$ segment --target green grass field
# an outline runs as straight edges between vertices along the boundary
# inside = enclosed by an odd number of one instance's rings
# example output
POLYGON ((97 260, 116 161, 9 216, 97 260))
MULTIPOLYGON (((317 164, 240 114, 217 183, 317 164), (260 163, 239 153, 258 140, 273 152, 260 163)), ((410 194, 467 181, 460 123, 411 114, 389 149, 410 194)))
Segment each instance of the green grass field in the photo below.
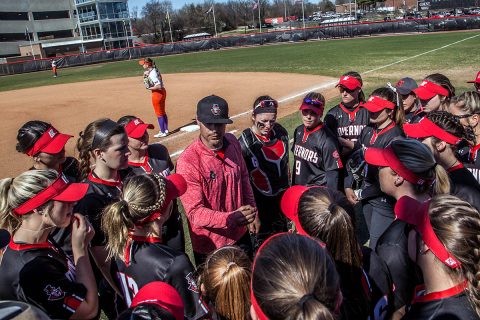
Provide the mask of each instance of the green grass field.
MULTIPOLYGON (((434 33, 428 34, 315 41, 203 52, 159 57, 155 59, 162 73, 208 72, 281 72, 323 75, 336 77, 348 70, 356 70, 360 73, 432 50, 475 35, 480 35, 480 31, 472 32, 434 33)), ((386 81, 395 80, 406 74, 415 76, 420 78, 431 72, 442 71, 454 80, 464 81, 474 76, 474 68, 480 67, 480 56, 477 51, 480 46, 480 37, 476 37, 437 51, 368 74, 367 81, 369 86, 382 84, 386 81)), ((136 60, 59 69, 60 78, 53 79, 49 71, 0 77, 0 91, 56 84, 135 76, 139 76, 143 73, 136 60)))

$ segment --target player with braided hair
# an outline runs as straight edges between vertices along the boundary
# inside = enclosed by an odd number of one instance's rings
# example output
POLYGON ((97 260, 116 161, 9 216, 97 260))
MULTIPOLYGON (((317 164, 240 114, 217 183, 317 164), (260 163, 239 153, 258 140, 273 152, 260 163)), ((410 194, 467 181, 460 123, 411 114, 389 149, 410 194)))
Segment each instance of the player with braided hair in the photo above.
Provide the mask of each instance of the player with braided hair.
POLYGON ((480 288, 479 284, 480 242, 480 213, 468 203, 454 196, 446 195, 441 195, 423 203, 407 196, 400 198, 396 204, 395 212, 398 219, 404 221, 414 228, 408 233, 408 251, 410 258, 420 267, 425 284, 416 288, 414 298, 403 319, 409 320, 440 319, 456 319, 463 320, 480 318, 480 288))
POLYGON ((480 150, 480 93, 473 91, 465 92, 458 96, 452 98, 448 111, 457 117, 465 128, 472 131, 472 138, 475 138, 467 143, 464 143, 465 147, 459 147, 458 152, 460 159, 464 164, 472 173, 476 179, 480 182, 480 156, 478 151, 480 150))
POLYGON ((190 319, 198 319, 203 317, 209 312, 202 301, 193 274, 193 268, 186 255, 163 244, 162 235, 162 226, 171 214, 173 206, 173 200, 185 193, 187 186, 185 179, 180 174, 173 174, 165 178, 157 174, 131 176, 133 177, 127 178, 123 189, 123 193, 119 200, 108 206, 104 211, 102 219, 102 229, 108 237, 107 249, 109 258, 114 257, 117 269, 112 276, 122 289, 127 305, 130 306, 133 298, 142 287, 153 281, 163 281, 173 286, 181 294, 185 307, 185 318, 190 319))
POLYGON ((464 139, 471 141, 472 139, 471 134, 460 122, 458 118, 445 111, 437 111, 430 113, 418 123, 414 124, 406 124, 404 127, 405 133, 410 137, 422 139, 424 143, 430 148, 436 160, 448 173, 450 179, 451 187, 450 193, 472 204, 478 209, 480 209, 480 185, 470 171, 466 169, 457 157, 456 153, 458 144, 464 139))
POLYGON ((145 70, 143 76, 144 84, 147 90, 151 91, 152 97, 152 102, 159 125, 161 131, 157 134, 153 136, 156 138, 166 137, 169 133, 168 128, 168 118, 165 109, 165 104, 167 92, 164 86, 162 77, 154 61, 150 58, 146 58, 139 61, 139 64, 143 66, 144 70, 145 70))
POLYGON ((249 312, 251 304, 249 287, 251 279, 251 261, 244 251, 238 247, 232 246, 226 246, 212 252, 207 258, 201 269, 200 281, 202 292, 209 301, 210 305, 220 319, 239 320, 248 319, 249 312))

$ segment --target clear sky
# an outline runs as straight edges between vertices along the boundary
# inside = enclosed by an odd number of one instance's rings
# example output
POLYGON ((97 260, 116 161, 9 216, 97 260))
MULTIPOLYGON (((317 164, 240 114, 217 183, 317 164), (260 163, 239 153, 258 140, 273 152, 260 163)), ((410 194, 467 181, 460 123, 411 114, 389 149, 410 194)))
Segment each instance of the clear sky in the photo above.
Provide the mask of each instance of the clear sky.
MULTIPOLYGON (((186 4, 189 3, 202 3, 205 1, 201 0, 171 0, 174 9, 178 9, 182 7, 186 4)), ((130 9, 130 10, 135 6, 139 7, 137 8, 140 14, 141 10, 145 4, 146 2, 147 4, 148 0, 128 0, 128 5, 130 9)))

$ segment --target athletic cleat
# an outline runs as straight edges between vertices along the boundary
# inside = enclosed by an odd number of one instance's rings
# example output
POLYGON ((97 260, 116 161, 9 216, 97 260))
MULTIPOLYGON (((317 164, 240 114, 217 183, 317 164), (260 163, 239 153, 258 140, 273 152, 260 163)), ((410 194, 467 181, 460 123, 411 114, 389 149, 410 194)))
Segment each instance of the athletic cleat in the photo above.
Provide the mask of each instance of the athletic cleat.
POLYGON ((167 133, 163 132, 159 132, 159 133, 154 135, 155 138, 159 138, 166 137, 167 135, 167 133))

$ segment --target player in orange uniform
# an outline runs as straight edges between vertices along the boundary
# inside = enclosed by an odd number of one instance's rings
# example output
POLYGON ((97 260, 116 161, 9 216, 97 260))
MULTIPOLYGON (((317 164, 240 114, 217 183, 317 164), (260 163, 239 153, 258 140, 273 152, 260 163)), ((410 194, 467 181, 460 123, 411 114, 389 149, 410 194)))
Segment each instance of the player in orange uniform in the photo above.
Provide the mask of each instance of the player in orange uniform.
POLYGON ((155 64, 152 59, 146 58, 139 61, 139 64, 142 65, 145 70, 144 75, 144 82, 146 89, 152 91, 152 102, 158 121, 160 129, 160 132, 153 137, 159 138, 167 136, 169 134, 168 127, 168 118, 166 114, 165 109, 166 91, 164 87, 162 77, 155 64))

